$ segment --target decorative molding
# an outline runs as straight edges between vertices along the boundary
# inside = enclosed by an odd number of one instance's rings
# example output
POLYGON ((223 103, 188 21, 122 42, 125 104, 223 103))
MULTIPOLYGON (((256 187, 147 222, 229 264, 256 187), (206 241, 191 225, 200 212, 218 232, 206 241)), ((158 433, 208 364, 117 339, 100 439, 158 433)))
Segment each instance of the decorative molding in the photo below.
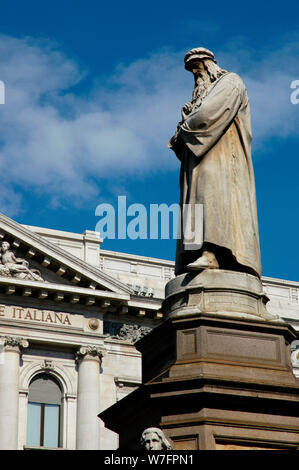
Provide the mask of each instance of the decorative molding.
POLYGON ((76 383, 73 379, 68 369, 61 364, 55 363, 50 359, 44 359, 43 362, 42 360, 30 362, 21 368, 20 375, 19 386, 23 393, 28 392, 29 387, 30 383, 35 376, 46 371, 56 378, 61 385, 63 391, 65 395, 76 396, 76 383), (44 368, 46 361, 51 362, 53 367, 44 368))
POLYGON ((18 350, 16 351, 21 352, 21 350, 27 348, 29 345, 29 343, 27 339, 20 337, 5 336, 1 338, 5 339, 4 340, 4 347, 7 349, 14 350, 18 350))
POLYGON ((153 298, 154 296, 155 290, 151 287, 144 286, 129 284, 130 283, 126 284, 131 288, 136 296, 153 298))
POLYGON ((116 386, 116 395, 117 401, 118 401, 136 389, 140 386, 142 382, 134 377, 114 377, 114 381, 116 386))
POLYGON ((121 388, 125 386, 132 387, 136 387, 140 385, 143 382, 135 377, 130 377, 116 376, 118 377, 114 377, 114 381, 117 386, 121 388))
POLYGON ((116 322, 104 321, 104 334, 108 334, 112 338, 118 339, 131 342, 133 344, 152 331, 152 328, 143 326, 136 324, 128 324, 116 322))
POLYGON ((88 326, 92 331, 93 329, 93 331, 98 329, 100 325, 100 323, 98 319, 96 318, 90 318, 88 321, 88 326))
POLYGON ((46 359, 45 358, 41 365, 42 368, 46 370, 53 370, 55 369, 55 365, 52 360, 46 359))
POLYGON ((4 215, 0 213, 0 227, 2 232, 5 232, 16 239, 20 240, 22 245, 29 246, 34 249, 48 261, 55 261, 56 264, 62 265, 72 271, 74 275, 80 274, 82 280, 87 278, 90 282, 94 282, 98 288, 107 290, 109 292, 126 295, 130 294, 130 290, 127 285, 110 276, 101 270, 85 262, 56 245, 4 215))
MULTIPOLYGON (((5 277, 13 277, 19 279, 38 281, 43 281, 40 271, 36 269, 30 269, 28 261, 22 258, 17 258, 12 250, 10 250, 10 243, 4 240, 1 244, 0 257, 1 255, 0 268, 0 276, 5 277)), ((12 244, 17 248, 21 245, 19 240, 17 244, 16 241, 12 244)))
POLYGON ((94 298, 102 308, 102 302, 110 302, 109 305, 115 302, 115 309, 120 302, 129 301, 130 296, 126 294, 120 294, 109 291, 95 290, 78 286, 51 283, 46 281, 41 282, 28 280, 24 280, 8 277, 4 278, 0 276, 0 286, 6 289, 10 287, 21 290, 21 294, 28 297, 38 291, 38 297, 42 300, 52 296, 54 301, 62 301, 66 302, 69 297, 71 303, 78 303, 81 299, 86 299, 90 297, 94 298), (40 298, 39 296, 39 292, 43 292, 40 298), (67 298, 63 299, 62 294, 67 298))
POLYGON ((101 361, 104 356, 104 352, 101 347, 95 346, 81 346, 76 353, 76 361, 78 361, 82 360, 88 356, 90 356, 94 358, 98 358, 101 361))

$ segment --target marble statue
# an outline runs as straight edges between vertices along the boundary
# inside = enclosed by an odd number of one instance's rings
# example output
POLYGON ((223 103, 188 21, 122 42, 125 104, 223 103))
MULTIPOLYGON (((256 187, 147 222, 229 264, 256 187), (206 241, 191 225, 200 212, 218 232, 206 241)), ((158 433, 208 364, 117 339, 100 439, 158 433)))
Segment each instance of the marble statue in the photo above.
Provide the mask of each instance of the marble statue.
MULTIPOLYGON (((193 73, 195 84, 191 102, 186 103, 182 109, 182 119, 179 123, 175 134, 170 140, 169 145, 181 162, 180 186, 181 190, 180 204, 192 207, 200 203, 203 208, 203 234, 201 242, 194 247, 182 236, 177 242, 176 275, 182 274, 192 270, 215 269, 225 269, 249 273, 261 277, 260 249, 257 216, 255 183, 251 155, 251 142, 252 138, 249 101, 244 83, 239 76, 222 69, 218 66, 212 52, 201 47, 190 50, 185 56, 185 68, 193 73)), ((190 223, 194 225, 194 214, 190 219, 190 223)), ((183 216, 180 228, 183 234, 183 216)))
POLYGON ((146 450, 172 450, 172 446, 168 439, 165 436, 162 430, 158 428, 154 427, 151 427, 144 430, 141 437, 141 446, 146 450))
POLYGON ((0 274, 2 276, 7 276, 30 280, 43 281, 39 271, 36 269, 29 269, 29 262, 22 258, 16 258, 15 254, 10 249, 10 245, 7 241, 3 241, 1 245, 1 255, 0 274))

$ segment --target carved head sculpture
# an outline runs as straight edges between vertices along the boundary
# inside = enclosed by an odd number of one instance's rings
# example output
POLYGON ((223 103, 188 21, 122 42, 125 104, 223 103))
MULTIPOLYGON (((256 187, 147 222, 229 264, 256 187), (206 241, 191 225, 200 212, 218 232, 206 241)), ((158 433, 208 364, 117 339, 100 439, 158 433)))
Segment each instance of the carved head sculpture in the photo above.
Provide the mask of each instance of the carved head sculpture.
POLYGON ((200 47, 189 50, 184 57, 185 69, 192 72, 194 75, 195 82, 199 79, 204 80, 208 78, 210 82, 214 81, 225 72, 218 66, 213 53, 207 49, 202 47, 200 47))
POLYGON ((188 51, 184 57, 185 67, 186 70, 191 71, 194 63, 197 63, 205 60, 209 60, 215 62, 213 63, 217 63, 212 52, 207 49, 202 47, 197 47, 199 48, 194 48, 188 51))
POLYGON ((144 430, 141 437, 141 446, 146 450, 172 450, 172 446, 165 436, 162 430, 158 428, 154 427, 151 427, 144 430))
POLYGON ((9 250, 10 246, 10 245, 7 241, 3 241, 5 242, 2 242, 1 247, 2 251, 4 252, 8 250, 9 250))

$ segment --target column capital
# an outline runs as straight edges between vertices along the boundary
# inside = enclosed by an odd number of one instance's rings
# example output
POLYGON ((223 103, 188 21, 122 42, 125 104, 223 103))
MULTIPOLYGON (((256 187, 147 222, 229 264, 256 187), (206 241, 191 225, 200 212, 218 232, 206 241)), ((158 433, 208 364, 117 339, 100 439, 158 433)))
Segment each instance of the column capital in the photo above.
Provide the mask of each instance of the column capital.
POLYGON ((82 346, 77 350, 76 355, 76 360, 78 361, 86 359, 84 358, 100 360, 100 363, 104 355, 104 350, 97 346, 82 346))
POLYGON ((24 349, 28 347, 30 345, 29 344, 28 340, 22 337, 6 336, 2 336, 1 339, 2 339, 5 350, 9 351, 15 351, 19 353, 24 349))

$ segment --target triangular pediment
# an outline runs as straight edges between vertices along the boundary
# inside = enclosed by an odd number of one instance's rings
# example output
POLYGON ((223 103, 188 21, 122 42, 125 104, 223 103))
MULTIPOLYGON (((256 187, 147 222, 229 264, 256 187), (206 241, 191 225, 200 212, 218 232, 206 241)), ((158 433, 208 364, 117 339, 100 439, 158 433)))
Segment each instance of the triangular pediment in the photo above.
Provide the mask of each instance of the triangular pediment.
POLYGON ((38 296, 46 295, 57 296, 67 296, 69 300, 75 302, 76 296, 84 296, 88 306, 88 297, 91 305, 94 299, 115 299, 115 301, 129 301, 131 290, 127 285, 108 275, 99 269, 85 262, 23 226, 4 215, 0 213, 0 228, 2 264, 0 264, 0 286, 5 287, 8 294, 18 290, 36 291, 38 296))

